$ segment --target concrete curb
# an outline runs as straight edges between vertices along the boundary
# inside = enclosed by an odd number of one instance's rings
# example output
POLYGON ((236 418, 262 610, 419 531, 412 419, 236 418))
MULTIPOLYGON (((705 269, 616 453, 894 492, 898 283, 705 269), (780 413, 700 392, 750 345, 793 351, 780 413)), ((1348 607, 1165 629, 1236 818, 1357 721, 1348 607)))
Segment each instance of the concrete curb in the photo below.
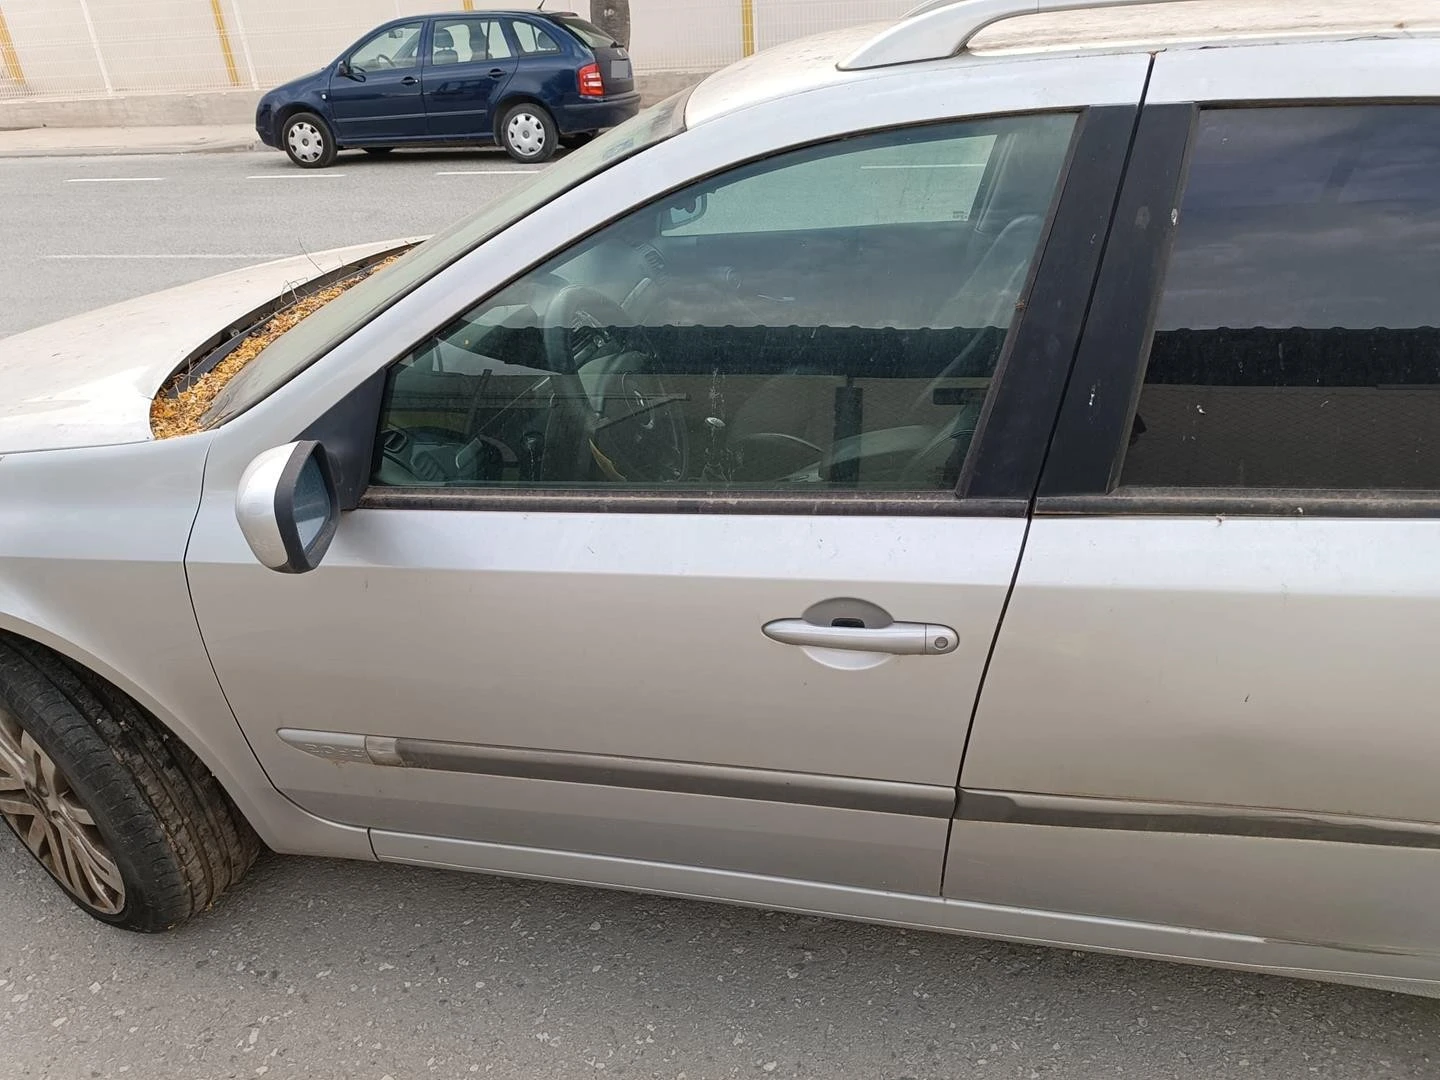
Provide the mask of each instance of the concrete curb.
POLYGON ((4 146, 4 133, 0 133, 0 159, 15 159, 63 157, 146 156, 197 153, 235 153, 267 149, 258 139, 244 144, 214 143, 197 144, 193 143, 155 144, 142 147, 75 145, 50 148, 9 148, 4 146))
POLYGON ((0 131, 0 158, 28 158, 242 152, 264 148, 252 129, 235 126, 214 127, 198 126, 161 126, 156 127, 46 128, 0 131))

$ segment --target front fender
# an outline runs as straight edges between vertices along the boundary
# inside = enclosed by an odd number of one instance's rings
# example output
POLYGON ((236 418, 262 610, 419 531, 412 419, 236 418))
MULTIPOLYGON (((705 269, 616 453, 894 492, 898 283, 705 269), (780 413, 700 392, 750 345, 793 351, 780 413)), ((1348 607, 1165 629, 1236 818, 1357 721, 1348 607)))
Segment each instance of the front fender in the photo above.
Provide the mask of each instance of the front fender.
POLYGON ((209 434, 156 442, 10 455, 0 458, 0 628, 37 642, 101 675, 129 694, 204 762, 266 843, 276 851, 374 859, 365 830, 327 822, 300 809, 274 789, 244 738, 212 670, 194 615, 182 562, 199 501, 209 434))

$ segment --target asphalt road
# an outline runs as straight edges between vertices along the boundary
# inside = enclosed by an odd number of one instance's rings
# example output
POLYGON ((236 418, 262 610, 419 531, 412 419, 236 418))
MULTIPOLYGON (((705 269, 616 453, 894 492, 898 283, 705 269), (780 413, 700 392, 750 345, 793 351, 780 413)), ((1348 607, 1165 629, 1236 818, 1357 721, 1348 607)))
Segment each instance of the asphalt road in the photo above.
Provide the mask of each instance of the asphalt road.
POLYGON ((259 261, 354 243, 435 232, 510 190, 532 170, 493 150, 397 153, 384 160, 347 152, 328 170, 299 170, 278 152, 209 155, 26 159, 0 159, 0 337, 105 304, 259 261))
MULTIPOLYGON (((313 1079, 495 1076, 513 1080, 553 1080, 604 1075, 638 1078, 805 1077, 817 1080, 1179 1078, 1435 1077, 1440 1074, 1440 1002, 1314 983, 1026 947, 620 893, 377 865, 270 857, 217 909, 174 933, 146 938, 109 930, 78 913, 3 829, 0 836, 0 1079, 294 1077, 313 1079)), ((298 173, 274 154, 0 161, 0 335, 263 257, 434 230, 509 189, 520 169, 492 152, 347 159, 329 173, 298 173)))

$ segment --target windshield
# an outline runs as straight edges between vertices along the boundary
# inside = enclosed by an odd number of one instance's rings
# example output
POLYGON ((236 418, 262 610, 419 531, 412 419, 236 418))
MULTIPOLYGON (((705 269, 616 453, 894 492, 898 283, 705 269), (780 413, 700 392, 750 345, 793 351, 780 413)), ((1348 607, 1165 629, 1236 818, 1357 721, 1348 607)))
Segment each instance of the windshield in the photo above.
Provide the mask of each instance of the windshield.
POLYGON ((214 427, 253 406, 416 287, 509 226, 560 195, 615 164, 683 131, 688 88, 645 110, 531 177, 505 196, 411 249, 389 266, 341 294, 273 342, 233 378, 217 396, 201 420, 204 427, 214 427))
POLYGON ((587 21, 577 16, 554 14, 550 17, 571 32, 590 48, 600 48, 619 47, 619 43, 609 34, 587 21))

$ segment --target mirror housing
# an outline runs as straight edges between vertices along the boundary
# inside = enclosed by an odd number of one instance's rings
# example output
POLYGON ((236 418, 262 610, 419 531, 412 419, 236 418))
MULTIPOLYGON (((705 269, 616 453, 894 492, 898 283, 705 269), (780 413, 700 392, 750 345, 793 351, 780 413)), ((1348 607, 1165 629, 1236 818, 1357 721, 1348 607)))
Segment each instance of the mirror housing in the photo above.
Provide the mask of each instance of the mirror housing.
POLYGON ((258 455, 242 473, 236 492, 236 518, 249 546, 260 564, 283 573, 305 573, 318 567, 335 535, 340 515, 337 487, 329 456, 320 441, 303 440, 272 448, 258 455))
POLYGON ((353 69, 348 58, 344 58, 339 61, 336 68, 336 75, 359 82, 365 81, 365 77, 363 73, 353 69))

